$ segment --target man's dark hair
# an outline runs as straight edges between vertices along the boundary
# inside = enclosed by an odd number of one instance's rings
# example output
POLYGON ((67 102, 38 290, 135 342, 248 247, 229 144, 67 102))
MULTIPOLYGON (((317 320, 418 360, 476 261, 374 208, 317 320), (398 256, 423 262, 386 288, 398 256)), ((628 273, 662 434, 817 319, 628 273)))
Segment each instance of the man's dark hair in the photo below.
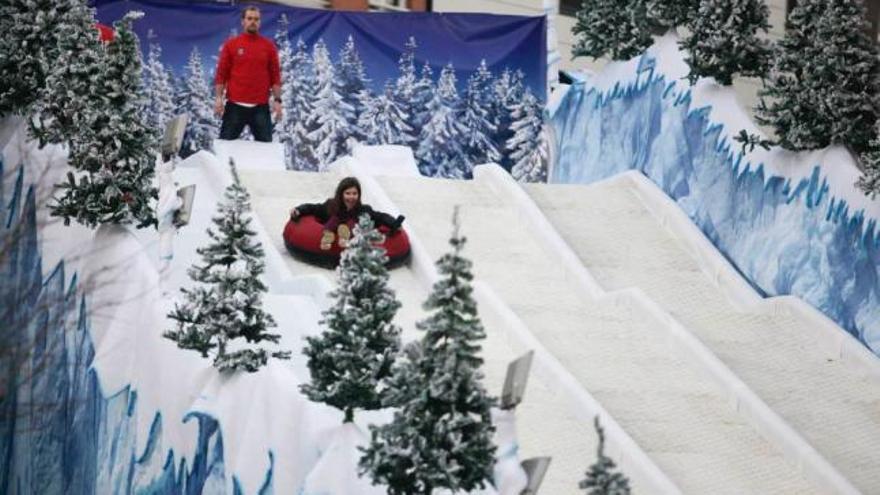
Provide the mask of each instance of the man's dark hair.
POLYGON ((243 8, 241 12, 241 19, 244 19, 248 11, 255 11, 260 14, 260 10, 257 6, 253 5, 248 5, 243 8))

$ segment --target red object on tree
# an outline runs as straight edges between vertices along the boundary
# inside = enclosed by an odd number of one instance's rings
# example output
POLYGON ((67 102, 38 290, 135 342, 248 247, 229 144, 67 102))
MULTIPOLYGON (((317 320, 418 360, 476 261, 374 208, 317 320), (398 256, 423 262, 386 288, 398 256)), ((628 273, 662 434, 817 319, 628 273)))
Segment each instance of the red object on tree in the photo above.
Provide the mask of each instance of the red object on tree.
POLYGON ((99 37, 100 41, 107 43, 113 41, 115 34, 114 28, 100 23, 96 23, 96 26, 99 32, 99 37))
MULTIPOLYGON (((303 215, 295 223, 291 220, 286 223, 283 233, 284 242, 289 252, 296 257, 309 263, 321 266, 334 267, 339 263, 339 259, 343 248, 339 247, 338 241, 335 237, 330 249, 326 250, 320 249, 320 240, 323 233, 323 226, 313 215, 303 215)), ((380 245, 386 252, 389 267, 397 266, 407 261, 410 254, 410 245, 407 233, 401 228, 392 234, 386 226, 381 226, 377 229, 385 236, 385 240, 380 245)), ((349 227, 353 229, 354 222, 350 221, 349 227)))

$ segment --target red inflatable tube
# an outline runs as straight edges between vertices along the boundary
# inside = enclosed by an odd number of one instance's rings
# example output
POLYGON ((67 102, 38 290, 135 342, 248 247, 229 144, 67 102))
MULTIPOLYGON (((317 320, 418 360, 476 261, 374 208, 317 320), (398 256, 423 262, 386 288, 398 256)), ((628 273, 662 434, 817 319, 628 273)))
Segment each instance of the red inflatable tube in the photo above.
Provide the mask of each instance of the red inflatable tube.
MULTIPOLYGON (((338 265, 342 249, 335 240, 327 251, 320 249, 320 242, 323 231, 323 225, 312 215, 303 215, 295 222, 289 220, 285 226, 283 233, 285 245, 291 254, 304 261, 321 266, 334 267, 338 265)), ((394 234, 389 234, 389 229, 381 225, 378 230, 385 235, 385 240, 381 245, 386 251, 389 267, 397 266, 408 260, 410 253, 410 245, 407 233, 402 229, 398 229, 394 234)))

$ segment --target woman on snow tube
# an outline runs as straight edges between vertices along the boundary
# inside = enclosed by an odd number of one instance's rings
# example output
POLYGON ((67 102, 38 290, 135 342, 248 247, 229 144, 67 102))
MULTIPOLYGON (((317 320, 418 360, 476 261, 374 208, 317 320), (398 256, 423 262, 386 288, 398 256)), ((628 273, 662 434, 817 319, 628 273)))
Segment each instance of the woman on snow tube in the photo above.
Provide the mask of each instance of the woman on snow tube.
POLYGON ((354 226, 361 215, 368 214, 379 231, 385 234, 385 241, 381 244, 389 258, 389 264, 396 264, 406 259, 409 254, 409 242, 405 232, 400 229, 404 216, 393 217, 386 213, 377 211, 368 205, 361 203, 361 185, 355 177, 345 177, 337 186, 334 196, 323 203, 307 203, 297 206, 290 211, 290 220, 285 227, 284 234, 285 243, 290 253, 300 256, 313 263, 334 265, 338 262, 341 251, 347 247, 354 226))

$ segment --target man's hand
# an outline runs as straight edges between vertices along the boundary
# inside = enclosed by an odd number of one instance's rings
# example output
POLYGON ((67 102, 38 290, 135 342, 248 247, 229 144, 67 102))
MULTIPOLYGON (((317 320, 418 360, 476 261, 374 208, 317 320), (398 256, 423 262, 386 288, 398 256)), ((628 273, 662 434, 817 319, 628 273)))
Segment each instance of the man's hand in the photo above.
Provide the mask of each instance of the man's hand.
POLYGON ((280 101, 274 100, 273 103, 273 114, 275 118, 276 122, 281 122, 280 121, 282 117, 282 105, 280 101))
POLYGON ((218 116, 222 116, 224 112, 224 103, 222 97, 217 97, 215 100, 214 110, 216 115, 218 116))

